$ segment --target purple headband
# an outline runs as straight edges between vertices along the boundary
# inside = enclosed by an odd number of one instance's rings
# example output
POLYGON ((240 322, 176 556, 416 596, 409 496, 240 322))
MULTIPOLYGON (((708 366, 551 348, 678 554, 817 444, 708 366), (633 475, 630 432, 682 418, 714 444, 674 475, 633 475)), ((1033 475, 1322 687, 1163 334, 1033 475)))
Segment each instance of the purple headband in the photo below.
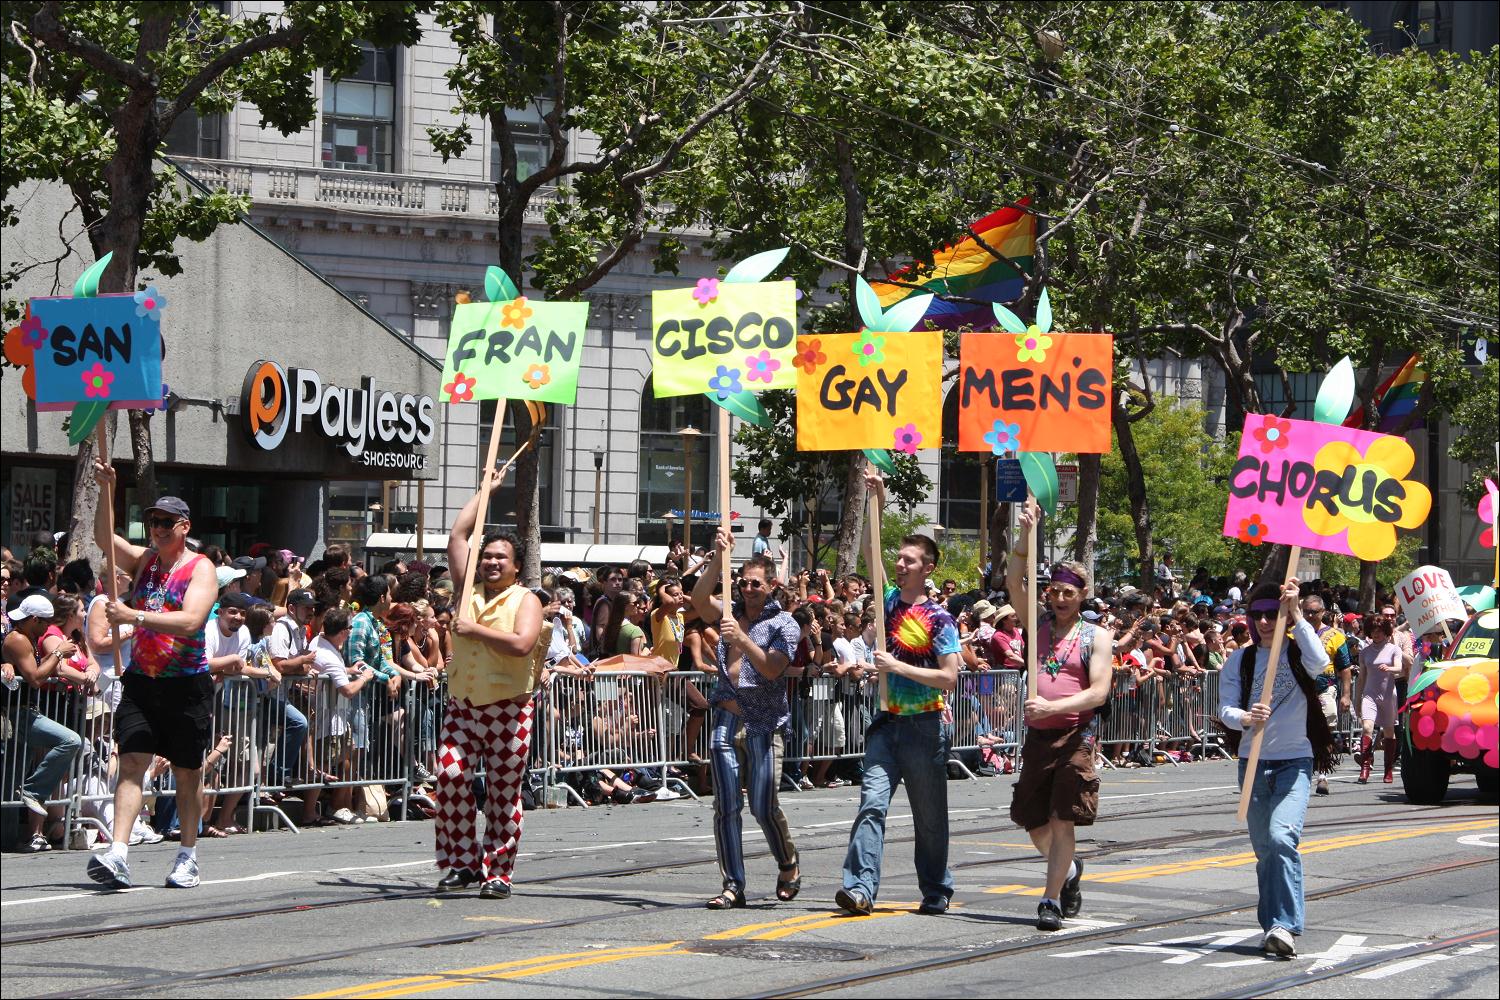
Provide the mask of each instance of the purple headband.
POLYGON ((1051 574, 1051 582, 1069 584, 1081 589, 1087 589, 1087 582, 1080 576, 1064 567, 1056 567, 1051 574))
POLYGON ((1264 598, 1251 602, 1249 609, 1251 611, 1258 612, 1274 610, 1278 610, 1280 605, 1280 601, 1273 598, 1264 598))

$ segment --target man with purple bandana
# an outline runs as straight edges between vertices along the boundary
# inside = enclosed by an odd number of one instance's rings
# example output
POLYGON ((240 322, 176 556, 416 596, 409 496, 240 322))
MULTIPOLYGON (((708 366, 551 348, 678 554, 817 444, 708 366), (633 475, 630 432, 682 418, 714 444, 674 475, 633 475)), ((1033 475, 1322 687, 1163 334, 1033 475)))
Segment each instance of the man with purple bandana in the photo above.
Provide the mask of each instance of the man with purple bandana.
MULTIPOLYGON (((947 911, 954 886, 948 865, 947 736, 942 724, 946 693, 956 686, 961 643, 952 615, 929 596, 925 583, 940 561, 936 544, 927 536, 909 535, 900 541, 893 578, 896 585, 884 593, 887 651, 874 653, 875 668, 886 677, 886 698, 867 729, 860 808, 852 828, 843 871, 843 886, 834 899, 846 911, 860 915, 871 913, 878 895, 886 818, 894 790, 905 781, 915 835, 915 866, 922 898, 918 912, 938 915, 947 911)), ((873 470, 865 476, 877 504, 884 507, 884 479, 873 470)))

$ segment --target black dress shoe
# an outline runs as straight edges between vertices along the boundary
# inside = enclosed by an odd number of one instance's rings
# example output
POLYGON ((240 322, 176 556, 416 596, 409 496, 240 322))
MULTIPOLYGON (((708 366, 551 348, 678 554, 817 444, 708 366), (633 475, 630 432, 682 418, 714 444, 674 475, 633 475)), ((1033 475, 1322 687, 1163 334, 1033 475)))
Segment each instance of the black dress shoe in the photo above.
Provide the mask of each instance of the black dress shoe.
POLYGON ((479 894, 481 898, 499 900, 508 899, 511 895, 511 886, 498 878, 493 878, 485 881, 481 887, 479 894))
POLYGON ((949 897, 939 895, 923 900, 919 906, 917 912, 924 915, 940 915, 946 913, 950 907, 949 897))
POLYGON ((1081 859, 1075 858, 1074 863, 1077 867, 1077 873, 1065 881, 1060 893, 1061 911, 1064 918, 1072 918, 1078 916, 1081 911, 1082 902, 1081 881, 1084 865, 1081 859))
POLYGON ((1062 914, 1060 910, 1054 903, 1045 900, 1038 905, 1036 928, 1043 931, 1056 931, 1061 929, 1062 923, 1062 914))
POLYGON ((436 887, 440 892, 449 892, 461 890, 481 881, 481 875, 477 872, 465 869, 455 869, 450 870, 441 878, 436 887))
POLYGON ((835 900, 836 904, 851 914, 865 916, 873 913, 873 904, 860 890, 842 888, 836 893, 835 900))

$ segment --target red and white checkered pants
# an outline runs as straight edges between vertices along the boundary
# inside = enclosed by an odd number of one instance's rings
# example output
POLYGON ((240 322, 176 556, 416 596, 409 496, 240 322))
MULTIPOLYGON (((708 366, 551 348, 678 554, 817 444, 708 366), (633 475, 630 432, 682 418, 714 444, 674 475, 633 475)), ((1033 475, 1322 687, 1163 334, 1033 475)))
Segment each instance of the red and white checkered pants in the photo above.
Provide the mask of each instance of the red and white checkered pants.
POLYGON ((435 847, 438 866, 479 872, 509 885, 524 821, 520 793, 526 770, 531 734, 532 706, 530 698, 475 706, 463 700, 449 699, 442 730, 436 787, 435 847), (478 812, 472 781, 475 762, 483 762, 486 783, 485 828, 482 853, 477 826, 478 812))

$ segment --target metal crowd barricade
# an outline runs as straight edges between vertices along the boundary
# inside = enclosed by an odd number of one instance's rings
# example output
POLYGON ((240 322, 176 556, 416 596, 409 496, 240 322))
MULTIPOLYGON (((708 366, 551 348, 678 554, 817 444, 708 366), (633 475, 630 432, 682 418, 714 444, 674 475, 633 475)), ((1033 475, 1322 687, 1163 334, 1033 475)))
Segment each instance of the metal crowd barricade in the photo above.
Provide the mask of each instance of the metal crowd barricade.
POLYGON ((990 670, 986 671, 961 671, 954 690, 949 698, 952 726, 950 741, 951 758, 971 779, 976 776, 963 757, 977 751, 983 764, 983 751, 988 749, 995 755, 1018 761, 1025 730, 1023 708, 1025 693, 1025 674, 1012 670, 990 670))
POLYGON ((1157 678, 1138 683, 1129 672, 1116 672, 1112 678, 1109 696, 1110 716, 1099 721, 1095 739, 1096 760, 1107 767, 1116 767, 1118 760, 1144 747, 1146 754, 1154 754, 1154 742, 1161 702, 1157 678), (1114 754, 1104 752, 1106 747, 1114 748, 1114 754))
POLYGON ((545 787, 565 787, 568 797, 586 806, 582 789, 606 770, 617 776, 626 771, 652 770, 667 782, 668 746, 664 705, 668 674, 620 671, 588 675, 554 674, 540 710, 544 713, 544 724, 533 729, 543 734, 542 759, 545 787))
MULTIPOLYGON (((21 801, 20 792, 24 782, 46 754, 46 750, 29 746, 36 718, 40 715, 72 732, 79 745, 56 786, 43 792, 42 799, 50 814, 43 827, 55 821, 64 824, 64 844, 70 843, 76 830, 80 829, 80 805, 78 793, 94 750, 89 737, 93 728, 87 717, 88 698, 66 687, 49 685, 41 689, 30 688, 21 680, 15 689, 4 692, 4 712, 0 719, 0 783, 0 807, 4 807, 8 822, 26 823, 31 814, 21 801)), ((24 838, 24 825, 17 832, 24 838)))

